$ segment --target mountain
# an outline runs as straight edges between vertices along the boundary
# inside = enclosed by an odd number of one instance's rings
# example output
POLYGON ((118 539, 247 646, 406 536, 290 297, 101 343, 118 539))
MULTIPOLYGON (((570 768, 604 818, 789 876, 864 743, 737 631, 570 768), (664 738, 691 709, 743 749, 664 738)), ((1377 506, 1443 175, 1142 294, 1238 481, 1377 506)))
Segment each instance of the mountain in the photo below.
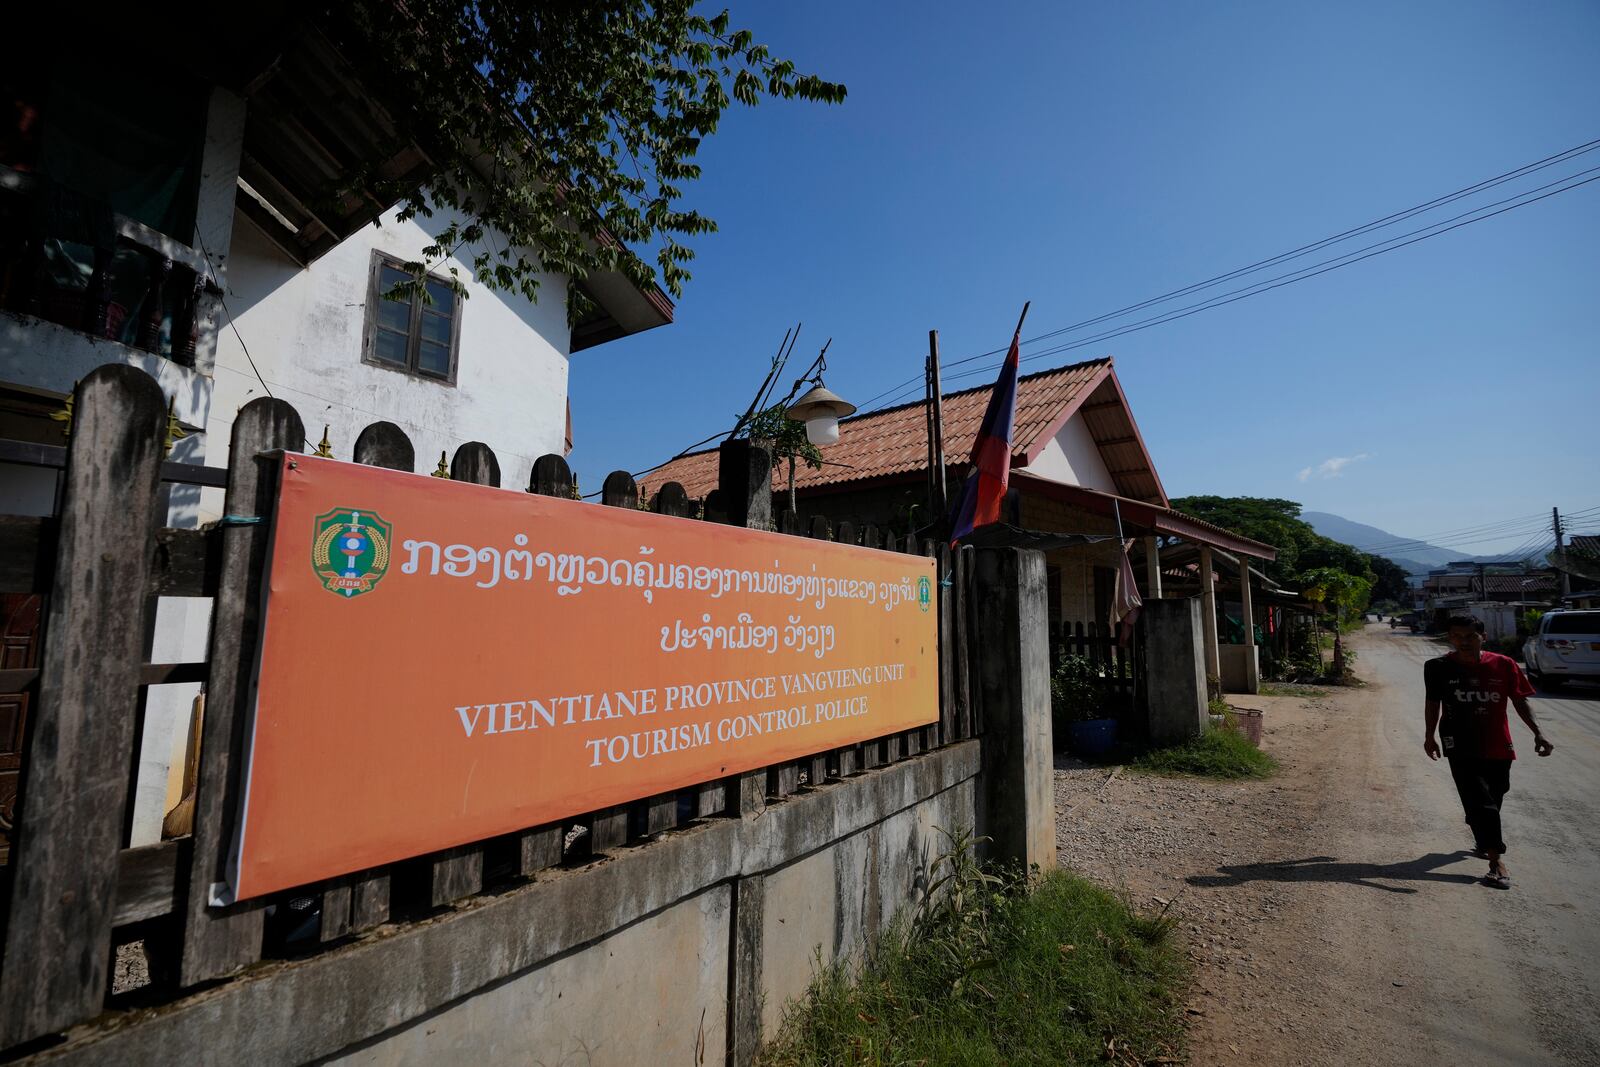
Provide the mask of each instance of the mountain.
POLYGON ((1505 556, 1475 556, 1423 542, 1409 542, 1404 538, 1373 526, 1357 522, 1330 513, 1303 512, 1301 516, 1318 534, 1353 546, 1362 551, 1387 557, 1413 575, 1425 575, 1430 569, 1441 567, 1452 561, 1505 562, 1505 556), (1372 546, 1394 546, 1374 553, 1372 546))

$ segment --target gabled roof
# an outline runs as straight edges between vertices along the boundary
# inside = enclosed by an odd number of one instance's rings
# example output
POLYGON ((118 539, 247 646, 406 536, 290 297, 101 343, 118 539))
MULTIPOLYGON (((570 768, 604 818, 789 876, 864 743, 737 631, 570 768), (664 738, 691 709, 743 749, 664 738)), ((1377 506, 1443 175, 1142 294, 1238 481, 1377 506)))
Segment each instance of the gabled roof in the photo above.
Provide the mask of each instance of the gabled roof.
MULTIPOLYGON (((1130 413, 1109 357, 1020 376, 1014 416, 1012 466, 1021 468, 1035 461, 1072 415, 1081 412, 1122 495, 1165 506, 1168 501, 1130 413)), ((850 488, 869 482, 911 480, 927 469, 926 401, 917 401, 841 421, 840 443, 823 450, 825 465, 820 471, 799 464, 795 477, 796 491, 850 488)), ((953 468, 965 465, 994 387, 986 385, 942 396, 946 464, 953 468)), ((701 497, 717 487, 719 453, 714 449, 683 456, 645 475, 640 486, 652 494, 669 481, 681 483, 690 497, 701 497)), ((773 489, 787 488, 787 464, 774 470, 773 489)))
POLYGON ((1559 583, 1555 574, 1542 573, 1528 575, 1485 575, 1483 579, 1484 592, 1490 594, 1512 594, 1538 592, 1549 593, 1556 591, 1559 583))
MULTIPOLYGON (((360 53, 349 54, 320 25, 262 18, 277 28, 229 45, 238 52, 222 79, 247 99, 236 208, 288 257, 307 266, 395 206, 395 196, 354 180, 369 166, 389 190, 427 183, 439 170, 424 146, 405 138, 384 101, 384 73, 363 65, 360 53)), ((582 318, 571 323, 571 353, 672 322, 675 310, 670 298, 655 285, 638 285, 621 270, 595 271, 577 285, 590 300, 582 318)), ((620 248, 615 238, 602 229, 598 239, 620 248)))

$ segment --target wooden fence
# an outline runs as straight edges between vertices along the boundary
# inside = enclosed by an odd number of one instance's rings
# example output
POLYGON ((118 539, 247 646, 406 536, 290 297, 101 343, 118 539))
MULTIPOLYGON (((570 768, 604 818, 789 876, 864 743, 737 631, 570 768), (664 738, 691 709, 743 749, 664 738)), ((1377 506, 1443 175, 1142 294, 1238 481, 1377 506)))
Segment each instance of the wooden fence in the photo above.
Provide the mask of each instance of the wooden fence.
POLYGON ((1097 681, 1106 699, 1107 707, 1132 727, 1143 723, 1143 702, 1146 698, 1144 630, 1136 623, 1126 641, 1120 640, 1116 626, 1079 622, 1051 623, 1048 637, 1052 670, 1064 654, 1084 657, 1092 663, 1098 672, 1097 681))
MULTIPOLYGON (((981 716, 969 664, 970 568, 965 554, 875 528, 817 520, 802 532, 790 514, 774 522, 781 533, 938 557, 940 717, 936 724, 689 788, 223 908, 208 906, 221 873, 239 799, 239 762, 259 634, 263 567, 275 494, 275 454, 305 450, 304 425, 290 404, 265 397, 244 406, 234 423, 227 471, 162 462, 167 407, 157 383, 135 367, 103 366, 78 383, 67 448, 28 445, 32 462, 62 467, 64 485, 57 517, 0 517, 0 591, 47 596, 39 667, 0 671, 0 692, 29 694, 31 705, 12 850, 0 889, 4 926, 0 973, 0 1051, 45 1038, 114 1008, 158 1005, 275 955, 326 951, 387 923, 404 923, 535 877, 544 868, 585 864, 599 855, 698 820, 741 816, 802 790, 814 789, 979 733, 981 716), (144 700, 151 685, 200 681, 207 687, 191 835, 129 848, 127 814, 134 791, 144 700), (212 598, 211 634, 203 663, 145 663, 151 597, 212 598), (164 529, 159 490, 162 481, 225 487, 224 520, 201 530, 164 529), (141 942, 149 980, 139 988, 113 995, 112 960, 141 942), (288 944, 283 932, 297 915, 316 927, 309 943, 288 944)), ((697 505, 673 482, 647 503, 657 513, 707 518, 710 538, 719 519, 750 513, 735 497, 750 486, 727 485, 697 505)), ((398 427, 381 421, 362 430, 353 447, 355 463, 415 471, 414 447, 398 427)), ((453 479, 500 487, 499 461, 485 444, 471 441, 458 447, 447 469, 453 479)), ((549 454, 535 461, 527 493, 570 496, 573 478, 564 458, 549 454)), ((635 480, 620 470, 605 479, 601 506, 641 508, 635 480)))

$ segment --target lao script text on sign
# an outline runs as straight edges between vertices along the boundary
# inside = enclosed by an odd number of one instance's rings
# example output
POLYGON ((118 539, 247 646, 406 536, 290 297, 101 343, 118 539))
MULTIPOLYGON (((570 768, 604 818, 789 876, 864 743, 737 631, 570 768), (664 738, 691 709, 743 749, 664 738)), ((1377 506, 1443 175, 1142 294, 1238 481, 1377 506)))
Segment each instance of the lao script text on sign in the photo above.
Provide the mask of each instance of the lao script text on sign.
POLYGON ((248 729, 245 794, 230 867, 230 897, 241 899, 478 840, 934 722, 939 715, 932 560, 294 456, 284 459, 273 536, 255 710, 248 729))

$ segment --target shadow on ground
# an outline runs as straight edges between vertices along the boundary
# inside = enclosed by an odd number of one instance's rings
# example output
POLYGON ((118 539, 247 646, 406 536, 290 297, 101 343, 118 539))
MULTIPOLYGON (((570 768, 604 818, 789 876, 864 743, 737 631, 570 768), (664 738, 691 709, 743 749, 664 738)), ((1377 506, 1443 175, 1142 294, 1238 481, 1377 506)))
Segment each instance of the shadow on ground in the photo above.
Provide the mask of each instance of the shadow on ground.
POLYGON ((1302 859, 1219 866, 1215 875, 1192 875, 1185 880, 1191 885, 1204 888, 1223 888, 1261 881, 1290 882, 1329 882, 1355 884, 1397 893, 1417 893, 1416 887, 1383 884, 1383 881, 1422 881, 1464 884, 1477 883, 1480 877, 1462 873, 1447 873, 1437 869, 1473 855, 1468 850, 1427 854, 1415 860, 1386 864, 1339 862, 1334 857, 1315 856, 1302 859))

